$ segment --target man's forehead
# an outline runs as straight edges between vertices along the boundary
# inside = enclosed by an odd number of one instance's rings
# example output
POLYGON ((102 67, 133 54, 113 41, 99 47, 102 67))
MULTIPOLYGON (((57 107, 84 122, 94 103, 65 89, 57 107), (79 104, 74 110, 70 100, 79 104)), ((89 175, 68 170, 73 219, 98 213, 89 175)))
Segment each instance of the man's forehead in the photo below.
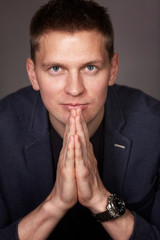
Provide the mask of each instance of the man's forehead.
POLYGON ((82 53, 86 55, 88 54, 92 55, 100 53, 106 56, 106 52, 108 56, 108 54, 106 48, 106 42, 104 37, 101 33, 96 30, 91 30, 93 31, 80 31, 76 32, 60 31, 49 31, 43 34, 39 40, 39 45, 38 52, 44 51, 48 51, 49 55, 53 50, 54 54, 61 54, 65 54, 66 52, 67 55, 73 53, 81 55, 82 53), (67 52, 68 49, 68 54, 67 52))

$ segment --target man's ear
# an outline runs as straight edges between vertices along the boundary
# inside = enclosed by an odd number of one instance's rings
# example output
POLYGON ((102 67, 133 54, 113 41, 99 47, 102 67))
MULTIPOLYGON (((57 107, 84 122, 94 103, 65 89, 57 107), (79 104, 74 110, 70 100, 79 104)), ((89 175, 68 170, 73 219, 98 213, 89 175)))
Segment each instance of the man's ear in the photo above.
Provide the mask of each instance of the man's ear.
POLYGON ((34 90, 39 90, 39 85, 37 79, 37 77, 35 71, 35 65, 32 59, 30 58, 28 58, 26 63, 26 67, 29 79, 32 86, 34 90))
POLYGON ((111 64, 111 73, 109 82, 109 86, 115 85, 114 84, 115 82, 118 74, 119 60, 118 54, 116 53, 115 53, 112 59, 111 64))

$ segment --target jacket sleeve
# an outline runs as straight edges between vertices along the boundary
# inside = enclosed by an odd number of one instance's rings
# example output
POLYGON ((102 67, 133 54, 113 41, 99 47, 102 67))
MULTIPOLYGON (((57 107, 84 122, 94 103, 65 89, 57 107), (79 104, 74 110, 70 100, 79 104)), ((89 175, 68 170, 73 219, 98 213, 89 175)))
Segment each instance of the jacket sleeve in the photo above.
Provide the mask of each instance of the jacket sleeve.
POLYGON ((0 229, 0 240, 18 240, 18 234, 17 230, 19 221, 18 219, 17 221, 13 223, 2 229, 0 229))
POLYGON ((139 215, 134 212, 133 212, 135 219, 135 224, 133 233, 130 239, 131 240, 159 240, 160 238, 160 228, 156 227, 156 226, 151 224, 147 221, 144 219, 139 215))
POLYGON ((159 240, 160 238, 160 168, 159 170, 159 177, 157 186, 153 203, 149 221, 143 218, 135 212, 133 211, 134 216, 135 220, 135 224, 133 233, 130 239, 131 240, 144 240, 142 239, 149 240, 159 240))
POLYGON ((3 200, 1 194, 0 196, 0 240, 18 240, 18 233, 17 228, 18 230, 18 224, 20 220, 20 219, 10 224, 9 219, 7 208, 3 200))

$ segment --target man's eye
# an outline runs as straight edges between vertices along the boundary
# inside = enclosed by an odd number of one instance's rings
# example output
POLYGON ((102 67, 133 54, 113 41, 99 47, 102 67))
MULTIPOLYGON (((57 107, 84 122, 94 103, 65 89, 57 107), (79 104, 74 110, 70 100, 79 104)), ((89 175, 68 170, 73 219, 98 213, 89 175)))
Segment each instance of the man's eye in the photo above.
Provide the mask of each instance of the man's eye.
POLYGON ((54 72, 58 72, 62 69, 58 66, 55 66, 50 69, 54 72))
POLYGON ((91 71, 95 70, 95 66, 91 65, 88 65, 87 68, 87 70, 91 71))

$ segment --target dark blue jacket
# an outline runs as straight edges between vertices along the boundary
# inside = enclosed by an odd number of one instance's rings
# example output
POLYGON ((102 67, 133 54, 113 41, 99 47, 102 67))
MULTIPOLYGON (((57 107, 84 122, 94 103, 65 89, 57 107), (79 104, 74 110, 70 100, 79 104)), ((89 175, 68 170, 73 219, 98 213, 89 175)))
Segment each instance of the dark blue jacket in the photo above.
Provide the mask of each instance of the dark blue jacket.
MULTIPOLYGON (((109 88, 107 100, 105 108, 105 123, 104 156, 102 180, 107 189, 112 193, 117 193, 124 199, 129 209, 134 212, 135 220, 135 227, 131 239, 141 240, 146 239, 160 239, 160 172, 159 168, 160 152, 160 103, 139 91, 129 88, 116 85, 109 88), (118 147, 120 145, 125 147, 118 147)), ((0 240, 17 240, 17 227, 19 220, 42 202, 46 198, 53 188, 55 178, 52 163, 52 156, 50 138, 50 133, 48 123, 48 114, 42 102, 39 92, 34 91, 31 87, 27 87, 7 97, 0 101, 0 240)), ((99 224, 95 222, 95 227, 99 224)), ((52 239, 58 239, 53 237, 52 239)))

